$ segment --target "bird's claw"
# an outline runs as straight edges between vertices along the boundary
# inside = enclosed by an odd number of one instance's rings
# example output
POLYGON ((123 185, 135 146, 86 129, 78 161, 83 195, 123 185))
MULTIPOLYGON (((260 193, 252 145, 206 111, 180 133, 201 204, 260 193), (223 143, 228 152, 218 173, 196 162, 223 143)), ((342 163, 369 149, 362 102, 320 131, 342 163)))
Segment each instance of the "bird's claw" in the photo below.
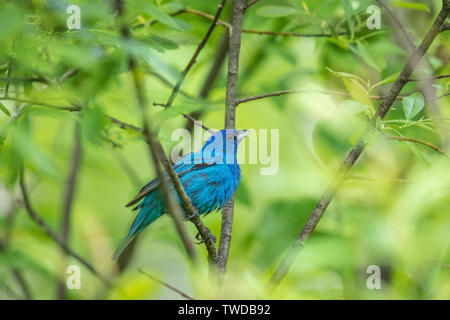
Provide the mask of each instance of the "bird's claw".
POLYGON ((205 243, 207 240, 212 239, 213 239, 214 242, 216 242, 216 238, 208 229, 206 238, 202 238, 202 236, 199 231, 195 236, 195 239, 199 241, 197 242, 194 243, 198 245, 205 243))
POLYGON ((198 210, 194 207, 194 213, 193 213, 189 215, 185 215, 186 222, 187 221, 189 221, 195 217, 199 216, 198 210))
POLYGON ((190 215, 185 215, 185 219, 188 221, 189 221, 193 218, 197 216, 199 214, 196 212, 190 215))

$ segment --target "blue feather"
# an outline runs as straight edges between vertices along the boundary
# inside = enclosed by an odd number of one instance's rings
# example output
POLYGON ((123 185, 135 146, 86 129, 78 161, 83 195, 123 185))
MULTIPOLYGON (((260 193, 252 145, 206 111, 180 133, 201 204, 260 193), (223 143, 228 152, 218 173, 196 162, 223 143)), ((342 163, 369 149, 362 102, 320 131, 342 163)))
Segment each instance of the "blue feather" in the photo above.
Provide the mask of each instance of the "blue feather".
MULTIPOLYGON (((239 184, 241 173, 240 167, 237 161, 237 148, 239 143, 249 132, 244 130, 220 130, 212 135, 199 151, 185 156, 179 161, 173 165, 174 170, 178 175, 187 194, 200 214, 206 214, 216 210, 222 209, 233 195, 239 184)), ((163 198, 159 191, 159 179, 155 178, 148 184, 142 188, 138 194, 127 206, 141 202, 135 209, 139 212, 130 229, 128 234, 114 254, 112 259, 117 259, 123 251, 136 235, 166 212, 163 198)), ((180 204, 180 199, 174 190, 173 185, 169 186, 180 204)))

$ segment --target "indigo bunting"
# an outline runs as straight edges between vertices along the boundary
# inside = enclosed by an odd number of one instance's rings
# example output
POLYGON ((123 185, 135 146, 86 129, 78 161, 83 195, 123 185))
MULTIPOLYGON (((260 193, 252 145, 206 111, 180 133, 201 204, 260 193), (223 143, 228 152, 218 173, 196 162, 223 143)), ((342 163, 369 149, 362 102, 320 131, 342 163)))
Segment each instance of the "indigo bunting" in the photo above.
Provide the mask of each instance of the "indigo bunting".
MULTIPOLYGON (((239 142, 250 133, 246 130, 223 129, 214 133, 199 151, 186 155, 173 165, 174 170, 178 175, 186 193, 200 214, 206 214, 217 209, 222 209, 233 195, 239 183, 241 176, 241 171, 237 159, 237 149, 239 142)), ((159 178, 155 178, 141 189, 138 194, 127 206, 131 206, 139 202, 138 206, 134 208, 138 213, 130 229, 128 234, 114 254, 112 259, 117 259, 126 247, 136 235, 166 212, 164 203, 164 199, 159 190, 159 178)), ((171 183, 170 187, 176 199, 181 202, 171 183)))

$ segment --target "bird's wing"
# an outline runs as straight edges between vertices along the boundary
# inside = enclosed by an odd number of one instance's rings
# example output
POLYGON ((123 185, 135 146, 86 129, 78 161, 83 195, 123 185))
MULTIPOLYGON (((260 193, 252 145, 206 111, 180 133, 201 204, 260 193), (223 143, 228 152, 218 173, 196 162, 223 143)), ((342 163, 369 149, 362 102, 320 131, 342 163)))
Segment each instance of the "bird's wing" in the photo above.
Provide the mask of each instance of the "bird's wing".
MULTIPOLYGON (((189 164, 183 163, 180 159, 180 161, 176 163, 173 167, 179 178, 188 173, 193 171, 213 165, 213 164, 202 163, 194 164, 189 164)), ((155 178, 142 188, 133 200, 130 201, 125 207, 130 207, 138 202, 151 192, 157 188, 160 184, 159 178, 155 178)))

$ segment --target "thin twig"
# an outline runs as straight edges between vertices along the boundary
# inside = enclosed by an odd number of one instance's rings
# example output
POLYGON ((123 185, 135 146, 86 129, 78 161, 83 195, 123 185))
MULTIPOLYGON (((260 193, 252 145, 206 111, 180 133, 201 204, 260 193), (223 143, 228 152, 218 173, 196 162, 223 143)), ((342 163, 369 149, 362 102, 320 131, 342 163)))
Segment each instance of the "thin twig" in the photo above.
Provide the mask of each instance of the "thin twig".
POLYGON ((436 146, 428 142, 418 139, 406 137, 392 136, 386 136, 384 137, 388 140, 394 140, 411 142, 424 145, 432 149, 445 156, 447 156, 447 155, 443 150, 436 146))
POLYGON ((26 187, 23 170, 22 168, 20 175, 19 182, 23 200, 24 207, 30 218, 58 245, 69 255, 76 259, 83 265, 95 276, 103 283, 106 287, 111 288, 112 286, 111 282, 104 276, 93 266, 78 254, 74 251, 66 244, 62 240, 57 233, 54 232, 50 227, 33 208, 30 201, 26 187))
POLYGON ((196 299, 188 295, 180 290, 169 284, 147 273, 140 269, 138 269, 139 272, 144 275, 156 282, 160 284, 177 293, 183 297, 189 300, 194 300, 196 299))
POLYGON ((381 182, 390 183, 403 183, 408 184, 412 183, 411 181, 404 179, 386 179, 375 177, 370 177, 353 174, 348 174, 350 175, 347 175, 346 179, 360 180, 367 181, 381 182))
POLYGON ((8 69, 6 81, 4 96, 5 98, 8 97, 9 89, 11 78, 12 69, 13 65, 13 60, 11 60, 9 64, 8 69))
MULTIPOLYGON (((340 91, 324 90, 318 90, 312 89, 310 90, 284 90, 263 94, 242 98, 238 99, 236 102, 237 105, 248 102, 261 99, 278 96, 290 94, 312 94, 317 93, 324 94, 341 96, 346 97, 351 97, 350 93, 340 91)), ((370 99, 377 100, 381 100, 385 99, 385 96, 370 95, 370 99)), ((403 95, 395 98, 399 100, 403 99, 403 95)))
MULTIPOLYGON (((306 33, 285 32, 277 31, 268 31, 256 30, 242 29, 242 33, 252 34, 265 35, 279 36, 296 37, 333 37, 333 34, 328 34, 320 33, 322 34, 306 33)), ((212 21, 214 18, 213 16, 203 12, 193 9, 183 9, 175 14, 188 13, 203 17, 212 21)), ((233 30, 232 25, 219 19, 216 22, 217 25, 221 25, 229 30, 227 31, 231 33, 231 30, 233 30)), ((338 35, 345 35, 350 34, 347 32, 339 32, 338 35)))
POLYGON ((171 94, 165 106, 167 108, 171 106, 187 74, 193 66, 195 64, 196 60, 200 53, 203 48, 206 44, 215 27, 217 22, 227 0, 222 0, 218 6, 217 11, 207 32, 197 47, 197 48, 186 67, 180 75, 180 77, 177 82, 177 83, 173 89, 171 94))
POLYGON ((261 0, 251 0, 253 1, 249 1, 246 5, 245 10, 249 9, 249 8, 260 1, 261 0))
MULTIPOLYGON (((60 238, 64 243, 64 244, 68 245, 72 207, 80 163, 82 150, 81 148, 80 125, 78 122, 75 124, 74 137, 74 143, 72 155, 72 161, 64 196, 63 201, 62 217, 61 221, 60 238)), ((61 300, 65 298, 65 291, 66 285, 64 279, 60 279, 57 286, 57 299, 61 300)), ((63 251, 63 260, 66 261, 66 256, 63 251)))
MULTIPOLYGON (((220 73, 220 71, 227 55, 228 49, 228 34, 224 34, 221 39, 216 52, 215 57, 207 76, 204 81, 199 94, 199 98, 203 100, 207 98, 210 92, 213 87, 215 81, 220 73)), ((195 119, 199 119, 204 111, 200 110, 188 115, 195 119)), ((191 121, 187 121, 185 128, 190 132, 192 132, 194 124, 195 123, 191 121)))
POLYGON ((404 37, 404 38, 408 43, 410 47, 415 48, 415 46, 408 33, 401 23, 392 11, 384 2, 380 0, 376 0, 386 11, 388 14, 397 25, 399 29, 402 33, 404 37))
POLYGON ((3 100, 15 101, 15 102, 28 104, 33 105, 38 105, 50 108, 64 111, 68 111, 72 112, 77 111, 81 111, 82 108, 78 106, 57 106, 47 103, 43 102, 39 102, 26 99, 17 98, 9 97, 0 97, 0 101, 3 100))
POLYGON ((447 75, 443 75, 430 77, 426 78, 408 78, 407 80, 411 82, 418 81, 425 81, 436 80, 440 79, 449 78, 450 76, 448 73, 447 75))
MULTIPOLYGON (((241 45, 242 26, 246 4, 246 0, 235 0, 234 3, 231 23, 232 27, 229 44, 228 65, 228 70, 226 90, 225 123, 225 129, 235 129, 235 124, 236 109, 238 76, 239 64, 239 57, 241 45)), ((219 269, 218 282, 220 288, 223 284, 231 242, 233 217, 234 213, 234 195, 225 206, 222 211, 222 219, 220 241, 218 251, 218 265, 219 269)))
POLYGON ((405 85, 412 72, 437 36, 441 31, 442 24, 444 24, 450 10, 450 0, 443 0, 443 5, 441 10, 420 45, 414 50, 391 89, 387 96, 380 105, 372 120, 369 122, 365 131, 356 144, 348 154, 340 167, 336 176, 329 187, 321 198, 311 214, 308 220, 295 241, 284 256, 268 283, 265 290, 265 294, 271 294, 287 274, 305 242, 309 237, 319 222, 332 199, 337 189, 346 176, 349 171, 365 149, 366 143, 364 137, 375 129, 375 123, 377 118, 383 119, 391 107, 395 99, 405 85))
POLYGON ((19 285, 23 294, 24 294, 25 299, 30 300, 32 300, 32 297, 31 292, 27 284, 23 275, 19 269, 15 268, 13 268, 12 271, 14 277, 19 285))

